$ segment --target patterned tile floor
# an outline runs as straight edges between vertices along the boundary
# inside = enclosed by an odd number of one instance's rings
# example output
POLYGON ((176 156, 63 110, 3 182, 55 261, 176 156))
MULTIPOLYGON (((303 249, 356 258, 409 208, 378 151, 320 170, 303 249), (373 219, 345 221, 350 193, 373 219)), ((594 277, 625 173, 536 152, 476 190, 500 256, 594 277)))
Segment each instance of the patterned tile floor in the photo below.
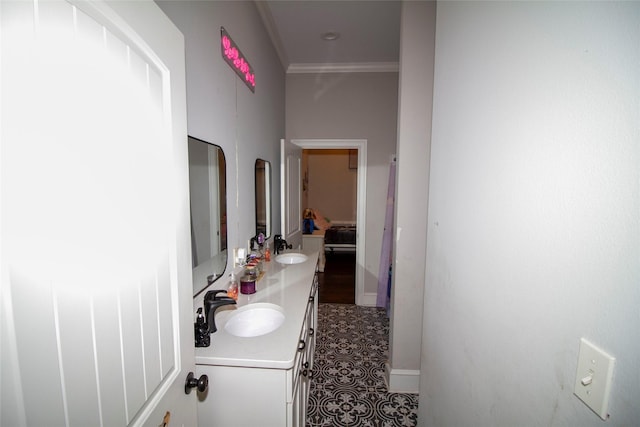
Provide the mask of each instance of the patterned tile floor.
POLYGON ((388 393, 384 379, 384 365, 388 358, 388 343, 389 323, 384 309, 346 304, 334 304, 322 303, 319 305, 318 322, 319 334, 317 338, 314 363, 314 376, 311 382, 307 419, 307 427, 326 426, 417 426, 418 394, 388 393))

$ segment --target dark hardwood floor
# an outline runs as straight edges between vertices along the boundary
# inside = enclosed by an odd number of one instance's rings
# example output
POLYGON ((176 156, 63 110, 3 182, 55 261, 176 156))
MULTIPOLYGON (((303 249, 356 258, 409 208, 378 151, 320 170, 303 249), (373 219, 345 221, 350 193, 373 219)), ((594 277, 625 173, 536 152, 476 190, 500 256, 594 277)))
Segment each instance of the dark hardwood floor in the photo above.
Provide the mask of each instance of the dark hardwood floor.
POLYGON ((355 304, 355 272, 356 256, 355 252, 351 252, 337 251, 333 252, 327 251, 325 269, 323 273, 318 273, 319 285, 319 303, 355 304))

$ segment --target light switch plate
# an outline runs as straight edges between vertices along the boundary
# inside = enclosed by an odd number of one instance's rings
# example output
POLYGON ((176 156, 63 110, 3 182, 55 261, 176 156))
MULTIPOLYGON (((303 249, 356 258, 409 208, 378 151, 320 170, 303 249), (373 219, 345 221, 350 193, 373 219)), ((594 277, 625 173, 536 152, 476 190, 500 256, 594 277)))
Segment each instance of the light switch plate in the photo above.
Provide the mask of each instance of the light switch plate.
POLYGON ((615 358, 608 354, 582 337, 580 347, 578 365, 574 390, 574 394, 578 397, 597 414, 605 421, 608 417, 608 405, 612 379, 615 358))

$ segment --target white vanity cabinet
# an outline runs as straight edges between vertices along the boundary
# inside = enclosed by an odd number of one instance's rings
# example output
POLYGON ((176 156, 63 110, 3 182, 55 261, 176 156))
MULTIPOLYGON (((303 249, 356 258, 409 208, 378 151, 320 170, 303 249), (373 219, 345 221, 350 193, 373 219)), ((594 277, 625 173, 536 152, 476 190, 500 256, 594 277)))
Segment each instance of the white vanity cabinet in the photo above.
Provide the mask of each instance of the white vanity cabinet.
MULTIPOLYGON (((210 386, 206 392, 198 395, 198 422, 200 427, 271 427, 305 427, 306 410, 313 367, 313 360, 317 331, 318 283, 316 268, 317 252, 312 252, 316 257, 304 272, 296 266, 276 267, 261 280, 271 284, 261 290, 259 281, 257 296, 262 292, 270 297, 270 303, 279 302, 285 310, 287 318, 283 327, 273 333, 254 338, 230 338, 223 332, 213 334, 211 349, 196 349, 196 376, 207 374, 210 386), (295 282, 275 284, 276 278, 284 283, 287 278, 295 282), (276 353, 286 355, 280 358, 272 355, 276 353), (296 268, 302 273, 294 275, 296 268), (279 285, 282 289, 282 294, 278 294, 279 285)), ((218 329, 224 328, 224 315, 218 329)), ((268 301, 257 299, 247 303, 268 301)))
POLYGON ((324 272, 325 264, 325 244, 324 246, 325 230, 314 230, 312 234, 303 234, 302 237, 303 244, 303 249, 313 251, 319 251, 318 267, 320 272, 324 272))
POLYGON ((292 414, 293 423, 286 426, 305 426, 306 418, 306 410, 309 396, 310 382, 313 375, 314 361, 314 355, 316 339, 317 323, 318 297, 318 281, 317 276, 314 276, 314 282, 307 307, 307 311, 299 345, 299 359, 296 361, 294 370, 296 378, 294 378, 293 387, 294 385, 293 397, 290 404, 291 408, 289 412, 292 414))

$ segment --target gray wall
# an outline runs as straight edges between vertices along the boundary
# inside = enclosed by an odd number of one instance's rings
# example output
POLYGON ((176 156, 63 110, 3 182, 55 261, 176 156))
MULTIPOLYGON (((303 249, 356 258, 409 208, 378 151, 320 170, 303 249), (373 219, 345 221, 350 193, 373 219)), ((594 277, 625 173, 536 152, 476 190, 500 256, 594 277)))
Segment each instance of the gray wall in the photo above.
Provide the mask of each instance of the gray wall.
POLYGON ((435 19, 435 2, 404 2, 401 15, 400 76, 398 127, 397 189, 395 215, 396 227, 396 244, 393 257, 393 281, 391 301, 390 339, 390 360, 386 370, 389 377, 389 388, 393 391, 417 392, 419 387, 420 366, 422 305, 425 276, 424 264, 426 247, 427 211, 429 179, 431 120, 433 86, 435 19))
POLYGON ((254 192, 254 165, 257 157, 271 162, 273 199, 272 208, 272 234, 279 233, 280 219, 280 139, 284 137, 284 112, 285 74, 253 1, 159 1, 158 4, 185 36, 186 50, 188 129, 190 135, 221 146, 225 154, 227 163, 228 245, 230 256, 234 247, 246 247, 248 239, 255 235, 254 192), (255 71, 256 79, 256 91, 252 93, 223 59, 220 48, 220 26, 227 30, 255 71))
POLYGON ((356 223, 357 215, 357 169, 349 169, 349 150, 340 149, 332 150, 305 150, 304 153, 307 157, 306 165, 308 169, 309 182, 305 207, 319 209, 322 214, 333 222, 356 223))
POLYGON ((486 426, 545 425, 600 426, 603 422, 573 395, 580 337, 585 337, 616 357, 608 426, 638 425, 640 418, 640 268, 640 176, 640 101, 640 2, 491 2, 444 2, 438 4, 425 296, 419 425, 467 425, 486 426))
POLYGON ((398 86, 397 73, 333 73, 329 74, 288 74, 286 80, 286 139, 367 139, 367 184, 366 205, 367 219, 364 229, 366 233, 364 292, 374 294, 377 290, 377 281, 383 229, 390 159, 396 148, 397 108, 397 94, 398 86))

